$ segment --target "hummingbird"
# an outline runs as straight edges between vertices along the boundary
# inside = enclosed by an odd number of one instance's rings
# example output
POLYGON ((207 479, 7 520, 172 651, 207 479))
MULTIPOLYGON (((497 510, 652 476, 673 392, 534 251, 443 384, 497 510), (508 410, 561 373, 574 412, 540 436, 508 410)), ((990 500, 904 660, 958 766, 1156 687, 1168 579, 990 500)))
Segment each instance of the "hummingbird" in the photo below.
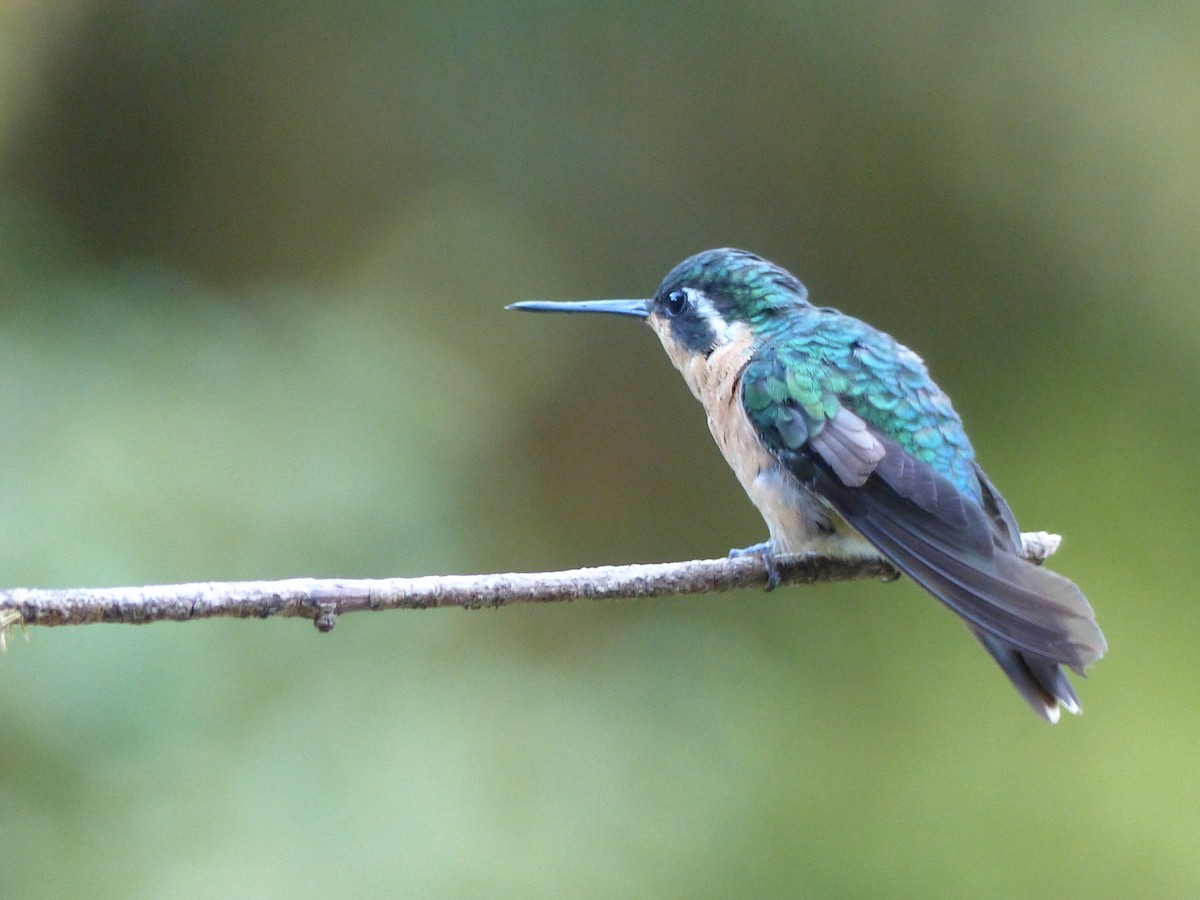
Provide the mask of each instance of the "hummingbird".
POLYGON ((1031 707, 1052 724, 1064 710, 1078 714, 1082 706, 1062 666, 1080 675, 1108 649, 1087 599, 1073 582, 1023 558, 1022 538, 1011 509, 977 463, 973 447, 947 395, 933 382, 921 358, 889 335, 835 309, 811 305, 804 285, 789 271, 747 251, 721 247, 690 256, 669 272, 651 298, 571 302, 523 301, 506 307, 523 311, 615 314, 647 321, 703 409, 714 441, 768 526, 768 541, 729 553, 761 555, 775 584, 775 559, 797 553, 850 559, 884 559, 958 614, 1031 707))

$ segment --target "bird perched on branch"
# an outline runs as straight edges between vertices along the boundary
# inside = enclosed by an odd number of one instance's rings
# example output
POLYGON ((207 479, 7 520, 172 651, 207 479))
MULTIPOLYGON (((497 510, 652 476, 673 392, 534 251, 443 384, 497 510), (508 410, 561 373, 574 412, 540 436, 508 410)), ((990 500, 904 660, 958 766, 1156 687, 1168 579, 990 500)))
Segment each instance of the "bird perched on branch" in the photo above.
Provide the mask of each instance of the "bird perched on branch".
POLYGON ((747 251, 715 248, 685 259, 668 274, 651 299, 573 302, 530 301, 512 304, 511 309, 545 312, 589 312, 633 316, 648 322, 705 412, 716 443, 768 525, 769 541, 732 554, 761 554, 770 573, 775 556, 806 553, 845 558, 884 558, 957 613, 1036 712, 1055 723, 1062 708, 1077 714, 1082 706, 1061 665, 1081 674, 1107 650, 1090 605, 1074 582, 1023 559, 1021 536, 1008 505, 978 465, 961 420, 916 353, 866 323, 831 309, 810 305, 804 285, 788 271, 747 251))

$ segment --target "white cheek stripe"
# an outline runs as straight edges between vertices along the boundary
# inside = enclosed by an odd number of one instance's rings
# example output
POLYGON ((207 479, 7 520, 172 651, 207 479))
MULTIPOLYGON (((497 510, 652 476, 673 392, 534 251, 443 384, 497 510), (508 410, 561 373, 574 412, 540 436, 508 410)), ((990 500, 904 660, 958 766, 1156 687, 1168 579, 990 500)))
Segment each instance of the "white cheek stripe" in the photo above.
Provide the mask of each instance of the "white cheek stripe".
POLYGON ((718 312, 713 304, 703 293, 690 289, 686 289, 698 314, 705 320, 715 337, 714 346, 718 347, 728 343, 735 338, 734 331, 718 312))

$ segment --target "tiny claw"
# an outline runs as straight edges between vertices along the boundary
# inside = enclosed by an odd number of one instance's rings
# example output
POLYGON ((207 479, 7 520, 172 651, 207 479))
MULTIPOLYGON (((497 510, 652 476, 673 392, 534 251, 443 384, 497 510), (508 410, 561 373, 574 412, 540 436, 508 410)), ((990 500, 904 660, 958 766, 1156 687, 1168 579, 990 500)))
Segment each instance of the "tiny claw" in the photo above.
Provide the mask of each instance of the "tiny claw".
POLYGON ((767 583, 765 590, 770 593, 780 585, 780 574, 776 562, 776 557, 770 546, 770 542, 763 542, 744 548, 734 548, 729 551, 729 557, 734 558, 748 556, 756 556, 762 560, 767 572, 767 583))

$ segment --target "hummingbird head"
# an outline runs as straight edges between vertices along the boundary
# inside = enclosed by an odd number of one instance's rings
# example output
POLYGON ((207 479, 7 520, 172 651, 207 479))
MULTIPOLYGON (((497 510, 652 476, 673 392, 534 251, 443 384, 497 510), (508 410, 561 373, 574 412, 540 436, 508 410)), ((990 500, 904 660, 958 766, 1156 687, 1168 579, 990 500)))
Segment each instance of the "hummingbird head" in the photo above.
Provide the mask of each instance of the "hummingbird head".
POLYGON ((717 349, 769 328, 771 322, 800 307, 808 307, 807 292, 802 283, 788 271, 747 251, 725 248, 704 251, 684 260, 668 273, 651 299, 568 302, 528 301, 511 304, 508 309, 544 312, 589 312, 625 315, 647 319, 674 360, 678 356, 709 356, 717 349))

